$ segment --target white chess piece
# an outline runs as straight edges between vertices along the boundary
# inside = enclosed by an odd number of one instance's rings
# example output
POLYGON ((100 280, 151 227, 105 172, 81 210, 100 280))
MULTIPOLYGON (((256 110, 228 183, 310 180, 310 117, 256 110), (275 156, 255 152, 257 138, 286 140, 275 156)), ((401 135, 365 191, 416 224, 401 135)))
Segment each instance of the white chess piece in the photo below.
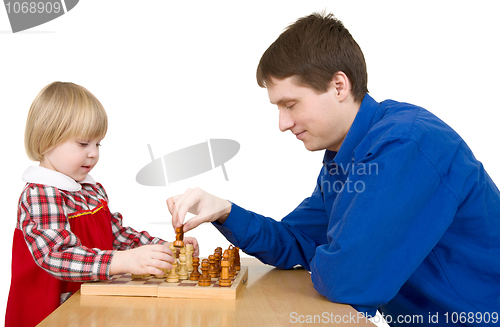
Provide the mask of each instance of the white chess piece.
POLYGON ((184 280, 188 279, 188 273, 186 265, 186 255, 182 253, 179 256, 179 263, 180 267, 178 272, 179 278, 180 279, 184 280))
POLYGON ((186 264, 188 272, 192 272, 193 270, 193 251, 194 253, 193 245, 191 244, 186 244, 186 264))

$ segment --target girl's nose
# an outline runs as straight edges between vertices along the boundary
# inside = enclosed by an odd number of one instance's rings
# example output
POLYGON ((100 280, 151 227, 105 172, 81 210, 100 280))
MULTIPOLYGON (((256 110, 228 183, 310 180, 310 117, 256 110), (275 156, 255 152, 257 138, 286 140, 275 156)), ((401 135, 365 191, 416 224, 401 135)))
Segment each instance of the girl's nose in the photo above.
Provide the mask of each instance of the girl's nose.
POLYGON ((92 147, 88 153, 88 157, 90 158, 94 158, 94 157, 98 156, 99 152, 99 150, 97 146, 96 147, 92 147))

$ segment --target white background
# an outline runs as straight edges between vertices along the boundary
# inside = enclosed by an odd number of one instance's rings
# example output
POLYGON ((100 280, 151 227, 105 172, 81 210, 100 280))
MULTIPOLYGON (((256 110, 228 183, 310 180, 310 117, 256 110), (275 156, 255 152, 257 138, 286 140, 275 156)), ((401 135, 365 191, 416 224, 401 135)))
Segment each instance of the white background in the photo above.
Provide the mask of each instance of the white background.
MULTIPOLYGON (((5 308, 9 288, 12 236, 16 221, 17 201, 24 185, 20 176, 28 166, 38 164, 28 160, 24 151, 23 138, 26 116, 31 102, 42 87, 56 80, 73 82, 88 88, 103 104, 109 116, 108 134, 102 143, 100 162, 91 175, 104 185, 110 198, 110 208, 123 214, 125 224, 168 240, 174 238, 165 199, 195 185, 249 209, 279 220, 312 193, 321 164, 322 152, 311 153, 290 133, 281 133, 278 128, 278 110, 269 103, 266 90, 259 88, 255 81, 255 71, 261 55, 286 27, 298 18, 324 9, 342 20, 364 52, 368 69, 370 94, 378 101, 390 98, 423 106, 452 126, 464 139, 495 181, 500 181, 498 142, 498 98, 500 67, 499 26, 495 1, 296 1, 292 4, 288 1, 168 1, 82 0, 75 8, 62 17, 24 32, 12 34, 5 9, 0 6, 0 94, 1 186, 0 204, 4 234, 0 240, 1 258, 4 267, 0 284, 0 307, 5 308), (135 175, 150 159, 147 144, 151 144, 156 158, 209 138, 226 138, 238 141, 241 146, 240 152, 226 165, 229 181, 225 181, 221 168, 165 187, 145 187, 136 183, 135 175)), ((185 234, 197 237, 201 245, 201 255, 206 256, 218 246, 228 246, 227 241, 209 224, 185 234)))

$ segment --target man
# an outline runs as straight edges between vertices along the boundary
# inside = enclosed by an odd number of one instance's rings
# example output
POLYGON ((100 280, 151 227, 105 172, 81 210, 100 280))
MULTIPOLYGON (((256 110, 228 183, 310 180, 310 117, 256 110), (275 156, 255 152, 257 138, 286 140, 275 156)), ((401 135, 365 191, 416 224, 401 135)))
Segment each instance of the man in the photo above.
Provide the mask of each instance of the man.
POLYGON ((167 200, 174 227, 182 226, 187 211, 197 215, 185 223, 184 230, 189 230, 204 222, 211 222, 235 245, 266 263, 285 269, 300 265, 309 270, 315 289, 333 302, 348 304, 372 317, 378 308, 392 325, 397 326, 402 317, 422 316, 421 323, 429 325, 459 323, 470 326, 487 326, 497 322, 500 309, 500 192, 462 139, 448 126, 423 108, 389 100, 379 103, 368 95, 366 66, 362 52, 342 23, 330 15, 314 14, 300 19, 284 31, 262 56, 257 71, 258 85, 267 88, 270 101, 278 106, 280 131, 290 130, 310 151, 326 150, 314 193, 280 221, 264 217, 198 189, 191 190, 167 200))

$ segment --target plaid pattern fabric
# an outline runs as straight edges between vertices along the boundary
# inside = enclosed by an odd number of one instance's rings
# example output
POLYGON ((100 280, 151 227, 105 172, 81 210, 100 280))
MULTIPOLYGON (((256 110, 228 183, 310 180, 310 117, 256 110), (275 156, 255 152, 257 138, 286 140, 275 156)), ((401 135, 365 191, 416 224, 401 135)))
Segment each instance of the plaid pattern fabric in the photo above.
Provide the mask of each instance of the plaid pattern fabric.
MULTIPOLYGON (((76 282, 109 279, 109 268, 114 251, 109 250, 101 250, 83 246, 77 236, 71 232, 68 218, 95 209, 101 204, 100 200, 108 201, 107 195, 101 184, 82 184, 82 190, 75 192, 65 191, 52 186, 32 183, 28 183, 25 187, 19 201, 17 228, 21 230, 36 263, 55 277, 63 280, 76 282)), ((147 244, 165 243, 162 239, 152 237, 146 232, 140 233, 129 227, 123 227, 121 214, 113 213, 111 219, 114 242, 113 247, 117 250, 124 250, 147 244)))

